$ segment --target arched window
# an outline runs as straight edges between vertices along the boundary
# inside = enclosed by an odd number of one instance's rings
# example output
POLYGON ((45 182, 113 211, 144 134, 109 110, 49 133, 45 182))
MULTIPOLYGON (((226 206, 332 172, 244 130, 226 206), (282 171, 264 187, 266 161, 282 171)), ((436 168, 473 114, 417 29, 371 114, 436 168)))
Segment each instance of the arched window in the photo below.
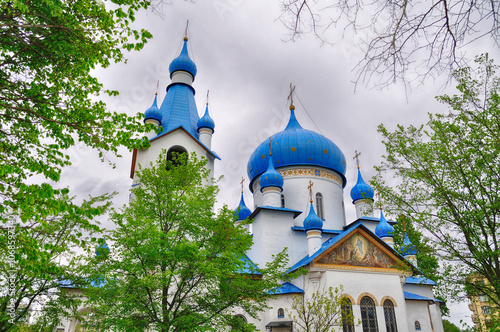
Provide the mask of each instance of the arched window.
POLYGON ((343 332, 354 332, 354 318, 352 308, 352 303, 350 299, 346 297, 345 297, 341 299, 341 310, 342 322, 343 332))
POLYGON ((392 301, 387 299, 383 302, 383 303, 386 328, 387 332, 398 332, 397 327, 395 315, 394 305, 392 301))
POLYGON ((360 300, 361 313, 363 332, 378 332, 378 327, 376 315, 376 310, 374 300, 367 296, 365 296, 360 300))
POLYGON ((277 314, 278 318, 283 318, 284 316, 284 310, 283 308, 279 308, 277 314))
POLYGON ((318 216, 322 219, 324 219, 323 206, 323 197, 321 193, 316 193, 316 211, 318 216))
POLYGON ((285 208, 285 197, 282 193, 281 195, 281 207, 284 208, 285 208))
POLYGON ((178 163, 177 159, 179 155, 188 153, 186 149, 184 147, 177 145, 173 146, 167 151, 167 161, 173 161, 173 165, 177 165, 178 163), (173 157, 176 156, 175 158, 173 157))
POLYGON ((415 324, 415 330, 421 330, 421 326, 419 321, 415 321, 414 326, 415 324))
POLYGON ((235 318, 232 325, 233 325, 231 331, 241 331, 243 327, 247 324, 247 320, 245 316, 240 314, 234 316, 235 318))

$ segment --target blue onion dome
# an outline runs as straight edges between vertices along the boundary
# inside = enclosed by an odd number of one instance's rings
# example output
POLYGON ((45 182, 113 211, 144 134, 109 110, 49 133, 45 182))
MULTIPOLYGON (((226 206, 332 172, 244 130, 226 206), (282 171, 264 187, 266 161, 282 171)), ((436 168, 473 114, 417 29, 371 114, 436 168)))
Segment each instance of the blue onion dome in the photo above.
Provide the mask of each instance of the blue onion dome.
POLYGON ((155 94, 155 97, 152 106, 145 111, 145 117, 144 122, 146 122, 146 120, 151 119, 158 121, 158 122, 161 126, 162 118, 162 116, 160 111, 158 107, 157 106, 157 94, 155 94))
POLYGON ((304 219, 303 224, 305 231, 312 230, 322 230, 323 225, 323 221, 315 212, 312 201, 310 204, 310 210, 308 216, 304 219))
POLYGON ((198 132, 201 128, 208 128, 212 130, 213 133, 214 131, 215 125, 214 121, 210 116, 209 114, 208 103, 206 104, 206 108, 204 116, 199 119, 197 123, 198 132))
POLYGON ((170 78, 174 72, 180 70, 188 72, 192 75, 194 81, 197 72, 197 68, 195 64, 188 55, 187 44, 188 39, 185 36, 184 40, 184 44, 180 55, 171 62, 169 68, 170 78))
POLYGON ((381 214, 379 223, 375 229, 375 234, 380 238, 389 237, 393 237, 394 235, 394 227, 389 224, 386 220, 385 218, 382 210, 380 210, 381 214))
POLYGON ((246 205, 244 201, 243 193, 241 193, 241 198, 239 206, 234 210, 233 218, 237 221, 246 219, 250 216, 252 212, 251 211, 246 205))
POLYGON ((416 255, 417 252, 416 247, 410 240, 406 232, 405 231, 405 236, 402 247, 401 248, 401 252, 402 256, 416 255))
POLYGON ((98 246, 95 250, 96 256, 100 257, 101 256, 106 256, 109 254, 110 250, 106 242, 104 242, 98 246))
POLYGON ((363 179, 359 167, 358 169, 358 176, 356 185, 351 189, 351 197, 354 203, 355 201, 362 199, 369 199, 373 201, 374 196, 374 192, 372 187, 366 183, 363 179))
POLYGON ((282 191, 284 181, 283 177, 280 173, 275 170, 272 160, 272 158, 269 158, 269 162, 267 170, 260 177, 260 182, 261 190, 267 187, 279 187, 282 191))
MULTIPOLYGON (((346 180, 344 175, 346 166, 345 156, 339 148, 330 140, 322 135, 309 130, 303 129, 296 119, 293 106, 291 112, 288 124, 284 130, 270 137, 272 141, 272 160, 275 167, 277 168, 294 165, 304 165, 319 166, 336 171, 342 179, 345 187, 346 180)), ((268 166, 269 152, 269 139, 264 140, 253 153, 248 161, 247 168, 248 175, 251 180, 250 189, 257 176, 265 172, 268 166)))

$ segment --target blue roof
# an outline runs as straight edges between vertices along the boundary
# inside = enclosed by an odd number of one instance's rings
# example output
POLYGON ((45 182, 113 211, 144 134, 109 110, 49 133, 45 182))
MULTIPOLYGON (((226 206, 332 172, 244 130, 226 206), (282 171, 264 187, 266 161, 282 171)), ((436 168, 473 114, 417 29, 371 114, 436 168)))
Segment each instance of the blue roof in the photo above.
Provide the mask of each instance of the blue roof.
POLYGON ((252 183, 259 175, 266 171, 268 164, 268 159, 272 158, 274 166, 277 168, 293 165, 307 165, 318 166, 333 170, 339 173, 343 180, 345 186, 346 180, 344 175, 346 164, 345 157, 340 149, 329 139, 315 132, 308 130, 302 128, 295 117, 294 109, 292 108, 288 125, 284 130, 272 136, 272 156, 269 156, 269 139, 267 139, 258 146, 251 156, 248 162, 247 169, 248 175, 251 181, 250 188, 252 191, 252 183))
POLYGON ((183 84, 172 84, 167 89, 167 93, 160 108, 160 111, 162 115, 162 123, 163 131, 157 135, 160 136, 177 128, 182 127, 198 140, 197 123, 199 119, 196 105, 194 97, 194 91, 190 86, 183 84))
POLYGON ((270 210, 286 212, 291 212, 294 214, 294 218, 295 218, 302 213, 302 211, 294 210, 286 208, 269 206, 260 206, 256 208, 250 217, 251 219, 256 217, 255 216, 262 210, 270 210))
POLYGON ((277 187, 281 189, 282 191, 284 181, 283 177, 280 173, 275 170, 272 160, 272 158, 269 158, 268 168, 267 169, 260 177, 260 182, 261 190, 268 187, 277 187))
POLYGON ((215 125, 214 120, 210 117, 209 113, 208 102, 206 105, 206 108, 204 116, 199 119, 197 123, 198 130, 202 128, 208 128, 212 130, 213 133, 214 131, 215 125))
POLYGON ((235 221, 244 220, 248 218, 252 213, 251 211, 246 205, 244 201, 244 197, 242 192, 239 206, 234 210, 233 219, 234 217, 235 221))
POLYGON ((96 247, 95 251, 96 255, 97 256, 101 256, 101 253, 106 253, 107 255, 110 251, 110 250, 106 242, 103 242, 103 243, 96 247))
POLYGON ((386 220, 383 213, 382 209, 380 209, 380 221, 376 228, 375 229, 375 234, 379 237, 381 238, 386 237, 393 237, 394 233, 394 227, 389 224, 386 220))
POLYGON ((303 294, 304 292, 303 290, 289 282, 284 282, 281 287, 276 288, 268 292, 270 294, 276 295, 283 294, 303 294))
POLYGON ((405 291, 404 292, 404 296, 405 300, 415 300, 430 301, 434 301, 436 300, 432 299, 416 294, 405 291))
POLYGON ((149 119, 152 119, 158 121, 161 126, 161 124, 162 118, 161 113, 157 106, 157 94, 155 94, 155 97, 152 106, 145 111, 145 117, 144 122, 149 119))
MULTIPOLYGON (((323 230, 322 228, 322 233, 325 234, 332 234, 337 235, 343 232, 343 230, 324 229, 323 230)), ((293 226, 292 225, 291 230, 300 232, 304 232, 306 231, 304 227, 300 226, 293 226)))
POLYGON ((194 81, 195 75, 196 77, 197 69, 195 63, 191 60, 188 54, 187 43, 188 39, 185 37, 183 47, 181 51, 180 55, 171 62, 169 67, 170 77, 172 77, 172 74, 176 71, 182 70, 188 72, 192 75, 194 81))
POLYGON ((403 256, 416 255, 417 252, 416 247, 410 240, 406 232, 405 231, 405 236, 403 244, 401 248, 401 253, 403 256))
POLYGON ((312 201, 310 203, 310 207, 308 216, 304 219, 303 224, 304 228, 306 231, 311 230, 321 230, 323 226, 323 220, 315 213, 312 201))
POLYGON ((405 279, 407 284, 426 285, 434 286, 437 284, 434 281, 425 277, 409 277, 405 279))
POLYGON ((241 260, 244 264, 243 268, 241 269, 240 269, 239 273, 256 275, 260 275, 259 269, 257 265, 246 255, 244 255, 241 259, 241 260))
POLYGON ((358 176, 356 185, 352 188, 350 194, 353 201, 354 202, 361 199, 369 199, 373 200, 374 194, 373 188, 364 181, 361 174, 359 167, 358 170, 358 176))

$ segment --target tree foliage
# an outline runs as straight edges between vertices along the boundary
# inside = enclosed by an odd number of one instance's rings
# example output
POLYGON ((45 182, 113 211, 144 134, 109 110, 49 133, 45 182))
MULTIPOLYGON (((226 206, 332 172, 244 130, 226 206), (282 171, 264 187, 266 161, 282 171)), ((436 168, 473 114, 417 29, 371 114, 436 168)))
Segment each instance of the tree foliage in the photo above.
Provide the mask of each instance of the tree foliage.
MULTIPOLYGON (((0 223, 1 227, 0 258, 0 331, 5 331, 13 324, 7 323, 7 308, 11 302, 15 311, 13 322, 23 321, 30 306, 47 300, 46 295, 60 292, 58 280, 71 277, 71 269, 62 263, 76 246, 82 245, 82 234, 97 231, 97 226, 90 220, 107 210, 102 201, 110 197, 92 198, 87 202, 77 205, 66 189, 59 188, 53 183, 59 180, 62 168, 72 163, 65 151, 79 142, 99 151, 102 157, 105 152, 117 153, 119 146, 138 147, 148 144, 148 140, 135 135, 150 128, 141 125, 138 117, 131 117, 108 110, 105 104, 95 98, 103 93, 113 96, 118 92, 106 90, 93 74, 93 68, 109 66, 112 62, 123 61, 123 50, 140 50, 151 34, 144 30, 137 31, 131 27, 136 11, 149 7, 149 1, 139 0, 84 1, 52 0, 0 0, 0 223), (15 287, 6 285, 6 280, 12 280, 15 287), (15 225, 13 234, 8 226, 15 225)), ((47 313, 56 307, 46 304, 47 313)), ((65 302, 62 297, 59 301, 62 307, 65 302)), ((52 318, 58 316, 51 311, 52 318)))
POLYGON ((281 20, 290 32, 292 40, 304 34, 312 33, 324 42, 328 42, 328 31, 337 31, 338 26, 343 27, 343 32, 356 42, 351 45, 341 44, 340 48, 350 56, 355 52, 346 48, 360 49, 359 61, 357 65, 358 75, 355 83, 369 83, 384 87, 399 79, 408 84, 416 80, 423 83, 427 78, 447 74, 451 76, 452 71, 467 62, 462 48, 487 36, 492 38, 491 45, 498 46, 500 26, 500 3, 493 1, 454 1, 446 0, 424 1, 371 1, 355 0, 335 1, 281 0, 282 10, 281 20))
POLYGON ((267 291, 279 286, 278 280, 283 276, 286 258, 283 253, 265 267, 258 268, 245 259, 245 253, 251 248, 252 238, 243 226, 235 225, 232 211, 224 207, 216 215, 213 210, 218 189, 209 178, 210 171, 206 169, 206 159, 198 160, 194 155, 189 158, 184 153, 167 162, 164 151, 154 165, 139 169, 138 174, 141 184, 132 189, 132 202, 111 217, 118 227, 110 233, 111 254, 104 261, 99 257, 94 258, 88 266, 94 269, 83 271, 93 280, 100 280, 99 287, 91 287, 86 293, 88 300, 87 304, 92 316, 87 319, 91 324, 105 330, 122 331, 143 331, 149 329, 160 331, 221 331, 238 323, 238 330, 254 330, 235 315, 235 309, 243 310, 253 318, 263 308, 268 297, 267 291))
POLYGON ((144 0, 111 1, 108 5, 113 5, 115 9, 108 9, 94 1, 63 1, 59 0, 27 1, 13 0, 0 3, 0 169, 1 214, 11 211, 20 212, 21 219, 42 218, 57 208, 51 201, 51 196, 59 192, 48 185, 43 186, 32 184, 32 178, 38 175, 52 181, 58 181, 61 169, 71 163, 68 157, 63 151, 75 145, 77 141, 99 150, 101 154, 107 151, 116 153, 119 146, 138 147, 147 143, 147 139, 134 138, 135 132, 144 130, 137 118, 107 110, 103 101, 96 101, 95 97, 104 92, 110 95, 117 95, 116 91, 104 90, 102 85, 91 73, 97 66, 106 67, 123 59, 123 49, 140 50, 151 34, 145 30, 137 31, 130 27, 137 10, 148 7, 149 2, 144 0))
POLYGON ((441 271, 442 285, 454 285, 454 291, 463 291, 465 286, 470 290, 487 295, 493 303, 500 306, 500 180, 499 165, 500 137, 499 78, 494 74, 498 67, 486 54, 476 59, 478 69, 462 68, 454 74, 460 94, 452 96, 439 96, 438 100, 450 106, 449 114, 430 114, 427 126, 398 126, 393 133, 381 124, 379 128, 387 152, 384 162, 378 167, 379 175, 373 184, 391 206, 394 213, 402 213, 407 221, 426 238, 438 256, 444 260, 441 271), (486 287, 467 278, 471 273, 485 276, 490 284, 486 287), (394 180, 383 182, 386 173, 394 175, 394 180))
POLYGON ((338 326, 341 326, 344 321, 354 324, 354 317, 352 312, 342 312, 343 299, 342 294, 342 288, 336 288, 330 287, 325 291, 316 290, 306 299, 304 295, 295 295, 291 303, 290 309, 286 308, 287 314, 294 320, 294 331, 315 332, 327 332, 336 330, 338 326))

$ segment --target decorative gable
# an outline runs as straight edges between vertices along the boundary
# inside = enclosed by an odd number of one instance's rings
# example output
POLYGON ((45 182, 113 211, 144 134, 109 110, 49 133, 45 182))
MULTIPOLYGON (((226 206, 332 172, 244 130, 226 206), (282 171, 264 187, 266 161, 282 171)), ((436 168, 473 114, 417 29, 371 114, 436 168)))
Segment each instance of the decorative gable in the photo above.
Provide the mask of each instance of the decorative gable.
POLYGON ((343 269, 376 270, 386 272, 403 272, 402 267, 404 266, 399 258, 375 239, 363 229, 357 228, 352 234, 334 245, 316 258, 313 262, 313 266, 330 269, 343 269))

